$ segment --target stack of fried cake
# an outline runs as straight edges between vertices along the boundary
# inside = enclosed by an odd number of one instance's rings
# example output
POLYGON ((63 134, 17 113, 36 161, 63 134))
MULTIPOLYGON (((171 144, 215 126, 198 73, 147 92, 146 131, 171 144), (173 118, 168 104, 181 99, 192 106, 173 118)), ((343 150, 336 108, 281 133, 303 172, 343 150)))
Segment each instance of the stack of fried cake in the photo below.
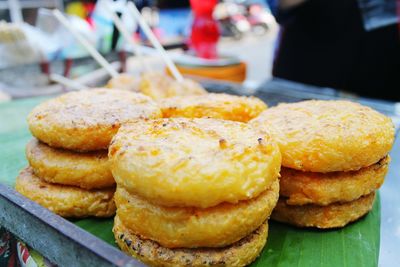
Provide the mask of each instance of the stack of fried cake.
POLYGON ((262 128, 270 132, 280 147, 282 155, 282 165, 280 185, 280 198, 271 218, 276 220, 303 227, 333 228, 342 227, 366 214, 372 207, 375 196, 375 192, 382 184, 388 168, 389 158, 388 154, 394 141, 394 128, 390 119, 368 107, 348 101, 306 101, 292 104, 282 104, 267 110, 250 122, 258 128, 262 128))
POLYGON ((113 140, 109 150, 112 172, 117 183, 115 198, 117 209, 113 231, 117 242, 121 249, 148 264, 153 266, 245 266, 254 260, 259 254, 266 242, 268 231, 268 219, 278 199, 279 193, 279 176, 281 157, 278 147, 265 132, 258 131, 244 123, 213 119, 170 118, 135 122, 122 126, 113 140))
POLYGON ((161 117, 161 111, 151 99, 143 95, 126 91, 101 89, 96 89, 88 91, 72 92, 47 101, 37 106, 30 114, 28 118, 29 128, 35 138, 29 142, 26 148, 26 155, 30 166, 22 170, 16 181, 16 189, 22 194, 59 215, 66 217, 85 217, 89 216, 108 217, 115 214, 115 205, 113 199, 115 184, 110 168, 107 152, 110 141, 118 130, 121 124, 141 118, 157 118, 161 117))

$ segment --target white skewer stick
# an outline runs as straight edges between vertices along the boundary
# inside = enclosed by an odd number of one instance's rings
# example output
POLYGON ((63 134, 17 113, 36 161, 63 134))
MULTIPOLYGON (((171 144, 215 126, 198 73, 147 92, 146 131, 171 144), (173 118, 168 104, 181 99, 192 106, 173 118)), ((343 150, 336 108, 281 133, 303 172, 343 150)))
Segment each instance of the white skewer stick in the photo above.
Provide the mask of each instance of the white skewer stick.
POLYGON ((107 61, 86 39, 71 26, 69 21, 68 20, 59 10, 56 9, 52 12, 54 15, 64 27, 68 29, 71 34, 78 40, 80 44, 84 46, 94 59, 105 69, 106 69, 110 76, 114 78, 118 76, 117 72, 107 61))
POLYGON ((176 67, 169 56, 155 36, 154 34, 146 22, 137 8, 133 2, 128 2, 127 6, 128 6, 129 11, 130 10, 142 29, 154 47, 158 51, 161 56, 174 77, 178 82, 183 82, 183 78, 181 74, 176 67))
POLYGON ((135 54, 138 58, 140 62, 140 63, 146 71, 150 71, 150 68, 148 64, 146 64, 142 57, 143 55, 139 49, 138 45, 133 39, 129 32, 122 21, 112 9, 110 5, 107 2, 107 10, 110 14, 115 25, 124 38, 131 46, 135 54))
POLYGON ((86 90, 90 89, 90 88, 84 85, 73 80, 67 78, 61 75, 55 74, 54 73, 49 75, 51 80, 74 90, 86 90))

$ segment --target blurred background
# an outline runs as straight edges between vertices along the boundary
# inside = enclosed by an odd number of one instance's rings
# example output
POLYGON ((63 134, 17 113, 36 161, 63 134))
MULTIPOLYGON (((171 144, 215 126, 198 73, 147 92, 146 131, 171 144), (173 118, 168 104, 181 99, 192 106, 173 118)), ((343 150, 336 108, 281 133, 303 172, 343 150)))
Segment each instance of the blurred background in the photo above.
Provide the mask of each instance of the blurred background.
MULTIPOLYGON (((61 26, 51 13, 50 9, 58 8, 68 14, 70 23, 111 62, 127 61, 123 67, 125 71, 135 73, 135 60, 129 60, 131 50, 115 27, 106 9, 105 1, 19 0, 1 0, 0 5, 0 67, 0 90, 13 96, 22 97, 48 92, 42 88, 52 84, 47 77, 50 73, 57 73, 73 79, 90 73, 99 67, 90 57, 85 48, 81 46, 67 30, 61 26)), ((214 76, 207 72, 208 77, 243 83, 247 86, 254 87, 271 77, 271 68, 278 26, 266 1, 205 1, 161 0, 159 1, 134 1, 149 25, 163 46, 174 55, 175 62, 197 75, 197 69, 208 72, 208 68, 218 66, 222 67, 220 73, 214 72, 214 76), (179 53, 192 56, 190 57, 179 57, 179 53)), ((111 1, 114 9, 126 25, 135 41, 147 45, 148 41, 135 21, 123 7, 126 1, 111 1)), ((149 52, 149 61, 153 62, 154 68, 164 69, 161 62, 149 52)))
MULTIPOLYGON (((134 0, 135 4, 156 37, 167 50, 169 55, 183 74, 204 81, 221 81, 241 86, 244 92, 251 92, 270 81, 282 80, 316 87, 317 92, 323 94, 327 88, 335 90, 335 94, 355 97, 360 96, 396 101, 400 101, 398 89, 400 85, 400 0, 226 0, 222 1, 212 0, 134 0)), ((113 22, 110 10, 118 15, 133 40, 140 45, 146 61, 153 70, 166 71, 165 65, 150 43, 132 15, 126 8, 126 0, 0 0, 0 94, 6 99, 56 93, 67 90, 56 82, 56 75, 74 80, 87 86, 98 86, 104 84, 109 77, 70 32, 58 22, 50 10, 58 9, 67 15, 69 25, 76 30, 120 72, 138 75, 143 69, 130 44, 122 36, 113 22)))

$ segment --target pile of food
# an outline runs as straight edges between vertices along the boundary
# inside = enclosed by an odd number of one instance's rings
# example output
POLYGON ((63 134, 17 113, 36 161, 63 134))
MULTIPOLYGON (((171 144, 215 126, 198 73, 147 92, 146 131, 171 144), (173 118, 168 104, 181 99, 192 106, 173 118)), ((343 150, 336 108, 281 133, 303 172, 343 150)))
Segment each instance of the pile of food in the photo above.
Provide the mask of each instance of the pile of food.
POLYGON ((30 167, 25 168, 16 179, 16 190, 59 215, 66 217, 85 217, 89 216, 108 217, 115 215, 115 205, 113 199, 115 188, 115 182, 111 172, 107 154, 109 143, 122 124, 139 119, 161 118, 161 112, 157 105, 147 96, 119 90, 93 89, 94 90, 69 93, 42 103, 31 112, 28 118, 29 129, 35 138, 26 146, 26 154, 30 167))
MULTIPOLYGON (((113 230, 116 242, 122 250, 147 264, 155 266, 246 266, 257 258, 268 240, 268 218, 302 227, 334 228, 341 227, 363 216, 371 209, 376 191, 383 183, 390 159, 388 155, 394 140, 394 129, 390 119, 367 107, 347 101, 306 101, 269 108, 258 98, 206 93, 201 87, 189 85, 196 90, 162 90, 169 87, 170 82, 160 84, 155 77, 147 74, 135 86, 122 90, 98 89, 69 93, 42 103, 29 114, 28 124, 34 138, 27 146, 26 153, 30 166, 23 170, 17 179, 16 190, 63 217, 112 216, 116 213, 113 230)), ((113 88, 120 82, 132 85, 132 79, 120 77, 119 81, 112 81, 108 84, 113 88)))
POLYGON ((172 266, 198 266, 211 265, 244 266, 250 263, 258 256, 266 241, 268 228, 267 221, 278 199, 279 185, 278 179, 281 161, 280 153, 276 144, 264 133, 256 131, 251 127, 244 123, 210 119, 197 119, 178 118, 140 121, 123 126, 115 137, 109 151, 113 174, 117 183, 115 198, 117 209, 114 228, 115 239, 122 249, 151 265, 172 266))
POLYGON ((282 104, 265 111, 257 118, 251 121, 252 125, 269 131, 279 145, 282 156, 282 167, 280 183, 280 199, 272 215, 274 220, 305 227, 332 228, 342 227, 351 222, 361 217, 371 210, 375 196, 375 192, 382 184, 387 171, 390 159, 388 155, 394 141, 394 127, 390 119, 368 107, 347 101, 317 101, 313 100, 290 104, 282 104))

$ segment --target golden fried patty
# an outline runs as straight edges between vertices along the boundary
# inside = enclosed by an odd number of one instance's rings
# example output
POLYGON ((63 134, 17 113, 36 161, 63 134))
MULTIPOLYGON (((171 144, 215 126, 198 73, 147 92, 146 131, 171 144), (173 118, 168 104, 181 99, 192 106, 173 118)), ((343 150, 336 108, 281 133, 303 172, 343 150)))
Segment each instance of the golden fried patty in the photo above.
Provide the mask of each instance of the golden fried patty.
POLYGON ((257 229, 244 238, 224 248, 208 248, 186 249, 188 248, 172 249, 166 248, 153 241, 144 239, 128 230, 121 222, 117 214, 115 218, 113 231, 117 244, 123 251, 132 256, 151 266, 175 267, 186 266, 196 267, 211 266, 222 266, 239 267, 246 266, 255 260, 262 250, 266 243, 268 232, 268 225, 266 221, 257 229))
POLYGON ((144 95, 120 90, 95 89, 91 90, 68 93, 47 101, 35 107, 28 117, 28 121, 29 127, 33 135, 41 141, 53 147, 62 148, 79 151, 87 151, 107 149, 112 138, 122 124, 140 118, 156 118, 161 117, 161 112, 157 105, 151 99, 144 95))
POLYGON ((115 89, 125 90, 135 92, 140 92, 139 85, 140 81, 139 77, 135 77, 134 75, 126 73, 122 73, 117 76, 118 77, 111 78, 108 82, 106 86, 106 88, 115 89))
POLYGON ((149 72, 142 75, 140 80, 139 87, 140 92, 156 100, 175 96, 179 96, 198 95, 207 94, 207 91, 198 83, 190 79, 186 79, 182 82, 178 82, 173 79, 167 75, 163 73, 153 72, 149 72))
POLYGON ((115 196, 115 200, 117 208, 117 213, 120 219, 132 232, 141 236, 144 238, 154 240, 164 247, 173 248, 183 247, 187 248, 206 247, 223 247, 231 244, 241 239, 251 233, 263 223, 270 215, 277 202, 279 195, 279 182, 277 179, 273 184, 271 188, 263 192, 256 198, 249 200, 241 201, 237 204, 223 203, 213 207, 204 209, 182 207, 184 208, 166 207, 152 204, 141 198, 129 193, 121 187, 118 187, 115 196))
POLYGON ((384 181, 384 178, 388 170, 388 165, 390 161, 389 155, 375 164, 361 169, 357 171, 342 172, 320 173, 303 172, 287 168, 282 168, 280 174, 281 174, 280 183, 280 195, 286 197, 286 204, 291 205, 301 205, 308 204, 327 205, 336 202, 346 202, 351 201, 368 194, 378 189, 384 181))
POLYGON ((370 211, 372 208, 375 197, 375 191, 370 194, 359 198, 350 202, 334 203, 327 206, 320 206, 311 204, 298 206, 287 205, 285 199, 280 198, 271 216, 272 219, 277 221, 286 223, 301 227, 313 227, 325 229, 326 228, 334 228, 343 227, 349 223, 354 221, 360 218, 370 211))
POLYGON ((139 121, 123 126, 113 140, 109 150, 113 175, 118 185, 122 186, 132 193, 137 195, 151 202, 164 206, 184 206, 205 208, 213 206, 223 202, 236 203, 241 200, 254 198, 271 186, 279 174, 281 159, 278 147, 269 137, 266 133, 256 131, 247 124, 238 122, 210 119, 197 119, 175 118, 144 121, 139 121))
POLYGON ((110 161, 108 160, 107 151, 101 151, 81 153, 68 151, 68 150, 52 148, 45 144, 40 142, 36 139, 32 139, 27 145, 26 150, 26 156, 35 175, 39 177, 47 182, 60 184, 77 186, 86 189, 101 188, 105 188, 113 186, 115 182, 110 169, 110 161))
POLYGON ((28 167, 21 171, 19 175, 16 179, 16 190, 23 195, 59 215, 65 217, 74 217, 79 218, 91 216, 100 217, 110 217, 114 215, 116 209, 113 198, 115 189, 114 187, 98 190, 87 190, 76 187, 52 184, 43 181, 34 175, 32 168, 28 167))
POLYGON ((348 171, 355 170, 375 164, 387 155, 391 148, 394 140, 394 128, 391 119, 368 107, 348 101, 319 101, 313 100, 281 105, 266 110, 257 118, 251 121, 252 124, 270 132, 280 147, 282 155, 282 166, 304 171, 319 172, 348 171))
POLYGON ((258 98, 254 97, 239 96, 226 94, 209 93, 205 95, 180 96, 163 99, 159 101, 164 117, 168 118, 173 117, 202 118, 213 118, 237 121, 246 122, 254 118, 267 108, 266 104, 258 98))

